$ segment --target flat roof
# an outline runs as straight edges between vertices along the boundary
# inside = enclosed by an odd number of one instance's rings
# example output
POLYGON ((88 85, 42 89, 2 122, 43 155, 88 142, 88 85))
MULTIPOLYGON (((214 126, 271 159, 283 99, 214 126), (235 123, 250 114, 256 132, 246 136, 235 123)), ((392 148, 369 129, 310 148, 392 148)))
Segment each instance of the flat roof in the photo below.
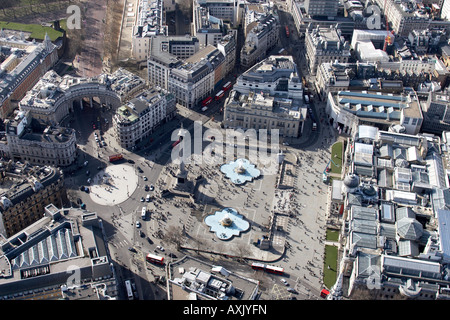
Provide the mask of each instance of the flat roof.
POLYGON ((443 252, 445 257, 448 259, 450 258, 450 210, 441 209, 437 209, 437 216, 438 220, 440 245, 441 249, 443 252))

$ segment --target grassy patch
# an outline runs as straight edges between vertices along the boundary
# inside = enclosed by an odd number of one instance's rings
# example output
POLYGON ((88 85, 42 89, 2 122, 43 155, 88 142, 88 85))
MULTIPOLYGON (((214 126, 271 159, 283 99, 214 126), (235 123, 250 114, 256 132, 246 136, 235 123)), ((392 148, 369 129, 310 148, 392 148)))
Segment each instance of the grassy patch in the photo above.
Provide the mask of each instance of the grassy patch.
POLYGON ((329 289, 335 284, 337 275, 337 262, 338 248, 335 246, 326 245, 325 248, 324 271, 323 269, 324 276, 323 281, 325 286, 329 289))
POLYGON ((341 174, 342 166, 342 160, 343 146, 343 142, 337 142, 332 146, 331 155, 331 161, 330 163, 331 173, 340 174, 341 174))
POLYGON ((31 32, 30 38, 31 37, 42 41, 45 37, 46 32, 52 41, 56 40, 59 37, 63 35, 63 33, 54 29, 50 27, 45 27, 38 24, 28 24, 16 23, 12 22, 0 21, 0 28, 27 32, 31 32))
POLYGON ((337 230, 327 229, 326 232, 326 240, 331 241, 335 241, 336 243, 339 239, 339 231, 337 230))

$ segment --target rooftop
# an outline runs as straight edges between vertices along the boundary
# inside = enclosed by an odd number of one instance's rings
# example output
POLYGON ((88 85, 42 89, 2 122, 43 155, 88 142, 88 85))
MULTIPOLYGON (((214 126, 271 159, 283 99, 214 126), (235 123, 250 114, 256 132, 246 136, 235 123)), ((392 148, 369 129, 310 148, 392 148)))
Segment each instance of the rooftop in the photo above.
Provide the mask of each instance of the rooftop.
POLYGON ((88 213, 79 209, 67 208, 53 210, 55 206, 49 205, 46 209, 46 216, 17 234, 7 239, 2 239, 0 243, 0 255, 2 259, 0 265, 0 288, 2 295, 8 298, 18 294, 25 297, 36 290, 53 288, 61 290, 61 285, 67 284, 67 271, 75 266, 80 268, 81 281, 102 277, 104 279, 111 278, 112 274, 108 262, 105 245, 100 227, 95 213, 88 213), (94 219, 85 220, 84 215, 94 215, 94 219), (98 263, 98 259, 103 257, 104 263, 98 263), (87 252, 83 252, 84 247, 87 252))

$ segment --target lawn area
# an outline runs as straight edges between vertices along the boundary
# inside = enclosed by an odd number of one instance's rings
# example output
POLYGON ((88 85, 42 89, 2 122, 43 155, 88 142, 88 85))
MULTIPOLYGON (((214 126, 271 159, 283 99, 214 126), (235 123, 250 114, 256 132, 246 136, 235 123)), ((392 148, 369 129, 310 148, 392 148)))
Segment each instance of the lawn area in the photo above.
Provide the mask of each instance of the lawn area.
POLYGON ((339 231, 337 230, 327 229, 326 232, 326 240, 331 241, 335 241, 336 243, 339 239, 339 231))
POLYGON ((31 32, 30 37, 39 40, 43 40, 46 33, 47 33, 52 41, 56 40, 59 37, 63 35, 62 32, 56 30, 50 27, 45 27, 38 24, 26 24, 16 23, 12 22, 0 21, 0 29, 4 29, 17 30, 27 32, 31 32))
POLYGON ((324 270, 323 269, 324 276, 323 281, 325 286, 329 289, 334 285, 336 281, 337 271, 337 262, 338 248, 335 246, 326 245, 325 247, 325 251, 324 270), (330 269, 328 267, 329 265, 330 269))
POLYGON ((332 146, 331 155, 331 161, 330 163, 331 173, 340 174, 341 174, 342 166, 342 158, 343 146, 343 142, 337 142, 332 146))

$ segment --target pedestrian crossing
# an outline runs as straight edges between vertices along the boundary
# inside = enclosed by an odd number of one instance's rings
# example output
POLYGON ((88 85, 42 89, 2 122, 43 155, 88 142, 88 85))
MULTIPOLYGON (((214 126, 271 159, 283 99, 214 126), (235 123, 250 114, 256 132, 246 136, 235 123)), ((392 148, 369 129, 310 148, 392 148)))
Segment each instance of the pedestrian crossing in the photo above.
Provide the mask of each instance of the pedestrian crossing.
POLYGON ((119 242, 110 242, 112 241, 108 242, 113 246, 118 249, 125 247, 129 247, 130 245, 130 244, 127 240, 123 240, 119 242))

